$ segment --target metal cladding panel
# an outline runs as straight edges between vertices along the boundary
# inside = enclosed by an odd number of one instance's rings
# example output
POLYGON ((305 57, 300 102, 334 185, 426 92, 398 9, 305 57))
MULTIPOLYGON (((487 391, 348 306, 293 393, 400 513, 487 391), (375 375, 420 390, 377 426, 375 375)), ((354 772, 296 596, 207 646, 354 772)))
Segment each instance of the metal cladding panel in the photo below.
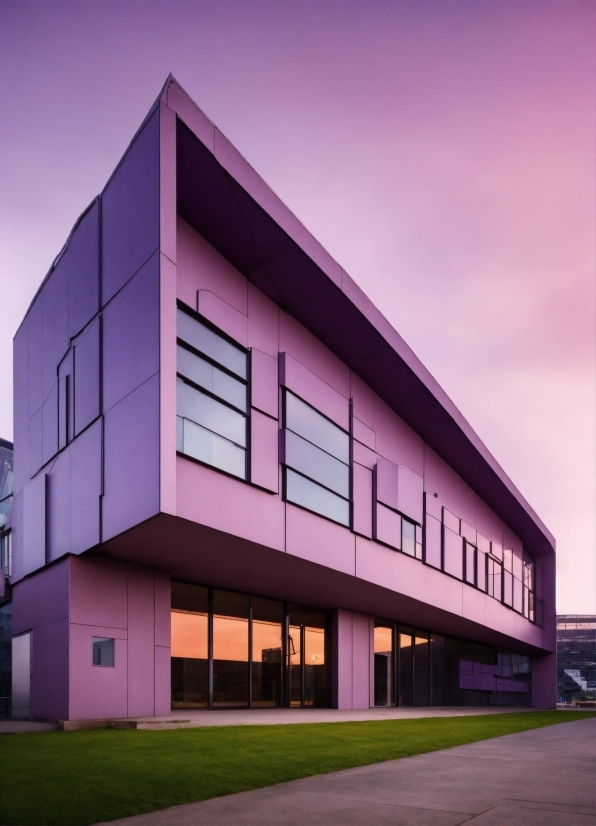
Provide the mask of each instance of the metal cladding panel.
POLYGON ((106 304, 131 278, 159 247, 159 111, 156 111, 136 136, 102 195, 102 305, 106 304))
POLYGON ((127 606, 128 618, 127 678, 128 682, 128 716, 154 715, 155 690, 154 673, 154 646, 155 642, 154 623, 155 596, 153 571, 149 568, 129 564, 128 571, 127 606))
POLYGON ((442 554, 441 547, 441 531, 442 527, 440 521, 427 513, 424 526, 425 538, 425 562, 429 565, 440 570, 442 554))
POLYGON ((42 296, 38 294, 30 308, 27 318, 28 336, 28 412, 29 418, 41 407, 43 400, 42 386, 43 376, 43 319, 42 296))
POLYGON ((106 412, 104 419, 104 491, 102 499, 102 541, 106 540, 139 523, 159 512, 159 375, 155 375, 106 412))
POLYGON ((31 692, 31 704, 32 712, 35 717, 53 720, 60 719, 68 719, 69 689, 69 620, 65 618, 55 622, 35 628, 32 633, 31 692))
POLYGON ((463 541, 462 537, 455 533, 443 524, 443 549, 444 571, 460 580, 463 579, 463 541))
POLYGON ((248 319, 246 315, 222 299, 210 290, 199 289, 197 297, 197 311, 204 317, 246 349, 248 341, 248 319))
POLYGON ((46 464, 58 452, 58 386, 56 380, 48 393, 42 408, 42 464, 46 464))
POLYGON ((98 421, 73 441, 69 449, 71 456, 71 519, 70 528, 72 553, 79 554, 97 545, 100 540, 100 506, 102 463, 102 422, 98 421))
POLYGON ((383 457, 379 457, 377 461, 375 474, 376 496, 376 500, 395 510, 398 510, 398 466, 383 457))
POLYGON ((402 519, 400 515, 382 505, 377 501, 374 528, 374 538, 378 541, 383 543, 397 550, 401 550, 401 541, 402 519))
POLYGON ((107 306, 103 313, 103 407, 105 412, 153 375, 159 372, 159 257, 156 253, 107 306))
POLYGON ((23 494, 24 498, 23 505, 23 574, 28 574, 45 565, 46 559, 46 473, 41 473, 24 488, 23 494))
POLYGON ((43 306, 43 350, 42 357, 43 369, 42 390, 44 401, 56 380, 58 364, 68 349, 69 345, 68 320, 68 248, 43 285, 40 295, 43 306))
POLYGON ((426 513, 438 520, 441 521, 442 517, 442 503, 439 497, 426 492, 425 495, 425 507, 426 513))
POLYGON ((251 413, 250 425, 251 431, 251 449, 250 453, 251 461, 250 478, 252 483, 276 494, 279 490, 279 476, 278 421, 253 409, 251 413))
POLYGON ((100 320, 97 316, 85 330, 74 348, 74 434, 77 435, 100 415, 100 320))
POLYGON ((278 418, 279 409, 278 359, 253 348, 251 352, 251 406, 276 419, 278 418))
POLYGON ((82 218, 70 238, 68 250, 68 321, 70 338, 77 335, 88 323, 99 310, 99 198, 92 205, 82 218))
POLYGON ((282 352, 279 361, 280 384, 288 388, 344 430, 349 432, 349 418, 350 414, 349 401, 319 377, 287 353, 282 352))
POLYGON ((369 538, 372 538, 373 488, 373 471, 355 462, 353 466, 353 531, 369 538))
POLYGON ((417 474, 405 465, 399 465, 397 475, 398 479, 397 486, 397 508, 401 513, 410 518, 418 524, 422 525, 424 508, 423 497, 423 478, 417 474))
POLYGON ((41 467, 43 462, 43 411, 41 407, 29 420, 28 427, 28 438, 29 478, 35 475, 41 467))
POLYGON ((47 475, 47 561, 51 562, 66 554, 70 553, 71 545, 71 450, 65 450, 59 454, 47 475))

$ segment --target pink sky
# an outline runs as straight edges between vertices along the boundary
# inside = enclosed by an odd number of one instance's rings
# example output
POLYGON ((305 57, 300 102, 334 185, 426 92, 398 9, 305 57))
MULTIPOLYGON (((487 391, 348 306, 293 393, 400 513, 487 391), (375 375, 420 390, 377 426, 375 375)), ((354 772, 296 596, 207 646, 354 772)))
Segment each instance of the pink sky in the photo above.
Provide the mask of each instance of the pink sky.
POLYGON ((12 437, 11 338, 40 282, 64 242, 75 219, 104 184, 170 71, 311 231, 371 297, 445 389, 558 540, 559 612, 595 612, 594 470, 595 66, 596 5, 592 2, 533 0, 342 1, 192 2, 185 0, 2 1, 0 12, 1 119, 0 200, 0 437, 12 437))

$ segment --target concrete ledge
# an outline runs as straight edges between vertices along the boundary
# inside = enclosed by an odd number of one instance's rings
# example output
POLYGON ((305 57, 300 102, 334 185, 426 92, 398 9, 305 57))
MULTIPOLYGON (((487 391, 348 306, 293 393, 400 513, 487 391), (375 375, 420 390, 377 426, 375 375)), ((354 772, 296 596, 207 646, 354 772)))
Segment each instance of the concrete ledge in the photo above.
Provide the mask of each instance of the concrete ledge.
POLYGON ((97 719, 95 720, 64 720, 58 721, 58 726, 59 730, 66 731, 98 729, 155 729, 161 727, 169 727, 186 724, 192 721, 188 719, 167 720, 155 719, 146 720, 138 719, 97 719))

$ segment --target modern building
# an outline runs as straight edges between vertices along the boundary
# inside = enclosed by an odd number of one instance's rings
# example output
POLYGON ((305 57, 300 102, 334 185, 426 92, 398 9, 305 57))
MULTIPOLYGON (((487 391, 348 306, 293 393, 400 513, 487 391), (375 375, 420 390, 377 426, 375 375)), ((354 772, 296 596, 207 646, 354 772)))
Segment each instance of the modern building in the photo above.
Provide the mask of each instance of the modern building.
POLYGON ((382 705, 555 705, 555 540, 453 404, 389 323, 171 77, 100 195, 83 213, 43 282, 15 336, 15 493, 13 509, 13 715, 58 719, 109 718, 170 713, 171 708, 329 706, 346 709, 382 705))
POLYGON ((557 697, 559 703, 569 704, 575 701, 594 701, 596 697, 596 615, 557 615, 557 697))
POLYGON ((11 678, 11 592, 10 585, 11 551, 11 532, 9 522, 13 493, 13 443, 0 438, 0 717, 10 717, 11 678))

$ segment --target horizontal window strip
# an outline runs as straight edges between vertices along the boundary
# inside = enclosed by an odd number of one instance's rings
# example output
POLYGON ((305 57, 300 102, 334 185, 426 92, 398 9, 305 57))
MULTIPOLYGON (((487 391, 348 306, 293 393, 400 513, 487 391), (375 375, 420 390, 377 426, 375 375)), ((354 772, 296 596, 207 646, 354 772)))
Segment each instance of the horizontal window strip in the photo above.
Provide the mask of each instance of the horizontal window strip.
POLYGON ((246 450, 204 428, 192 421, 178 416, 177 421, 177 451, 186 455, 243 479, 246 479, 246 450))
POLYGON ((246 380, 248 375, 248 366, 247 353, 231 343, 205 325, 179 308, 177 312, 177 336, 198 351, 227 369, 242 379, 246 380))
POLYGON ((345 464, 349 464, 349 434, 327 419, 292 393, 286 390, 285 397, 285 423, 287 428, 345 464))
POLYGON ((290 467, 345 498, 349 498, 350 486, 349 466, 340 461, 304 439, 288 430, 285 430, 285 463, 290 467))
POLYGON ((286 501, 296 504, 345 526, 349 526, 349 502, 323 487, 286 467, 286 501))
POLYGON ((181 375, 245 413, 247 409, 247 388, 246 384, 224 372, 182 346, 178 343, 177 350, 177 372, 181 375))
POLYGON ((177 382, 177 414, 196 423, 244 448, 247 443, 247 420, 245 416, 188 384, 178 377, 177 382))

